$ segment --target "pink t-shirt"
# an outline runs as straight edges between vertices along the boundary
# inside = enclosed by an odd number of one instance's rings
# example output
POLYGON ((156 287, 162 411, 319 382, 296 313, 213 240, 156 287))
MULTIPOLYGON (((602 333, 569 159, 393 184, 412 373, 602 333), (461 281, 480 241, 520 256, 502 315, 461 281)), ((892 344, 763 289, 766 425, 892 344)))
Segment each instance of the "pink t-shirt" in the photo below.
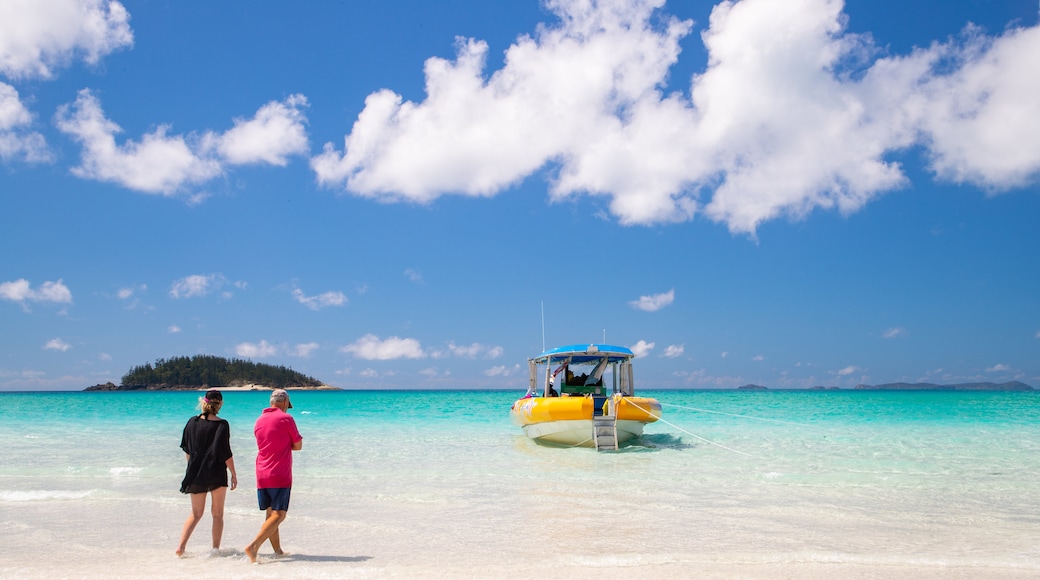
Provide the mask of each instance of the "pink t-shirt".
POLYGON ((255 424, 254 431, 257 442, 258 450, 256 465, 257 488, 287 488, 292 486, 292 444, 303 440, 292 416, 275 407, 265 408, 255 424))

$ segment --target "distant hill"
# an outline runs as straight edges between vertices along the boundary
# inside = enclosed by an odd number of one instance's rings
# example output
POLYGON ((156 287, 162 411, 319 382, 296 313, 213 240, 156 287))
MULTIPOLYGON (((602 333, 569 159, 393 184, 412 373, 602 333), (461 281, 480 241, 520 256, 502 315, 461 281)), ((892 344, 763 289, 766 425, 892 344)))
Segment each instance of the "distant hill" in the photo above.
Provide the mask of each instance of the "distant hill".
POLYGON ((1003 383, 978 382, 949 385, 941 385, 929 383, 892 383, 877 385, 857 385, 854 389, 861 390, 907 390, 936 391, 1034 391, 1034 388, 1019 381, 1011 381, 1003 383))
POLYGON ((154 365, 148 363, 133 368, 123 376, 119 386, 109 383, 87 387, 87 391, 183 390, 193 390, 215 387, 235 387, 254 385, 270 388, 320 388, 325 385, 318 380, 284 367, 207 355, 198 355, 191 357, 177 357, 169 359, 158 359, 154 365))
MULTIPOLYGON (((855 386, 854 390, 891 390, 916 391, 1035 391, 1036 389, 1019 381, 1012 381, 1003 383, 978 382, 949 385, 942 385, 930 383, 892 383, 877 385, 870 385, 860 384, 855 386)), ((751 391, 768 390, 768 387, 752 384, 737 387, 737 390, 747 390, 751 391)), ((805 389, 817 391, 822 390, 846 390, 840 387, 830 386, 816 386, 805 389)))

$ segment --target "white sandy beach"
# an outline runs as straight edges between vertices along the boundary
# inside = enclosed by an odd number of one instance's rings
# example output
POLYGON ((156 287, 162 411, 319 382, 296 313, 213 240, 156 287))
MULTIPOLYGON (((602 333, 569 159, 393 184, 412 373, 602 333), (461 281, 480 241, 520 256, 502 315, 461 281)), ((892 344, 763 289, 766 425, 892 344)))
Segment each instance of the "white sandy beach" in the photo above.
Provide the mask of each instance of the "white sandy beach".
MULTIPOLYGON (((283 543, 290 555, 276 560, 266 547, 259 565, 248 564, 241 550, 259 526, 260 516, 240 508, 228 510, 224 545, 218 555, 211 555, 207 548, 209 518, 200 525, 184 559, 172 555, 186 508, 186 502, 143 500, 122 501, 98 511, 95 504, 71 500, 44 510, 32 504, 22 506, 16 515, 5 513, 0 536, 6 548, 0 571, 4 578, 46 579, 57 578, 469 578, 711 578, 874 579, 878 578, 951 579, 1035 579, 1038 570, 923 561, 914 563, 881 553, 855 560, 824 552, 798 552, 779 558, 762 556, 750 545, 744 553, 712 553, 701 545, 684 554, 643 544, 620 548, 616 553, 571 551, 561 545, 539 555, 538 539, 456 533, 463 528, 480 528, 478 521, 456 520, 449 526, 415 518, 408 526, 359 518, 332 522, 312 514, 321 507, 299 501, 284 524, 283 543), (30 522, 53 521, 55 525, 43 527, 30 522), (59 520, 51 510, 57 508, 63 513, 59 520)), ((603 539, 624 545, 631 540, 624 533, 603 539)), ((703 544, 693 533, 690 544, 703 544)))

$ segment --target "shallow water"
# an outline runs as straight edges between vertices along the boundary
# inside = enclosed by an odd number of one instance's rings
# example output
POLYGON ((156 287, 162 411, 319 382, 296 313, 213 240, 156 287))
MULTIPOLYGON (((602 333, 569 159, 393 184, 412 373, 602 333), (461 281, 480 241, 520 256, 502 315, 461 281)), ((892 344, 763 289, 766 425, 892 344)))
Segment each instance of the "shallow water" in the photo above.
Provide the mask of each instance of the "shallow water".
POLYGON ((293 413, 306 442, 296 458, 292 504, 281 534, 288 558, 274 559, 266 546, 259 567, 245 564, 242 552, 263 521, 255 503, 253 422, 267 401, 263 393, 227 392, 222 416, 230 421, 241 488, 228 493, 222 550, 209 554, 209 517, 197 527, 183 560, 172 556, 189 503, 177 490, 184 468, 179 435, 197 400, 198 393, 3 393, 0 398, 10 412, 0 431, 9 448, 0 471, 0 542, 6 547, 0 577, 125 577, 338 578, 400 576, 443 577, 655 577, 663 574, 717 577, 877 577, 881 575, 928 577, 1032 577, 1040 574, 1040 395, 1034 393, 646 391, 664 404, 664 421, 648 426, 642 440, 615 453, 545 447, 530 442, 507 419, 516 392, 295 392, 293 413))

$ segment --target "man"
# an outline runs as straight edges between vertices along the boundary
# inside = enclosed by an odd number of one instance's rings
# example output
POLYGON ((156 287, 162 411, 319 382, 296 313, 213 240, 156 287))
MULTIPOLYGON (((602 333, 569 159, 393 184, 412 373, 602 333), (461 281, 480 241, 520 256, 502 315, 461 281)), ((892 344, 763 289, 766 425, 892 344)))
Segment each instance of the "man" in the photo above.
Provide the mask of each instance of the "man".
POLYGON ((292 482, 292 452, 302 449, 302 438, 293 419, 286 411, 292 407, 287 391, 277 388, 270 395, 270 407, 265 409, 255 423, 254 431, 258 448, 256 463, 257 493, 260 510, 266 511, 266 519, 254 541, 244 549, 251 562, 256 563, 259 550, 265 541, 269 540, 276 555, 283 555, 278 530, 287 513, 292 482))

